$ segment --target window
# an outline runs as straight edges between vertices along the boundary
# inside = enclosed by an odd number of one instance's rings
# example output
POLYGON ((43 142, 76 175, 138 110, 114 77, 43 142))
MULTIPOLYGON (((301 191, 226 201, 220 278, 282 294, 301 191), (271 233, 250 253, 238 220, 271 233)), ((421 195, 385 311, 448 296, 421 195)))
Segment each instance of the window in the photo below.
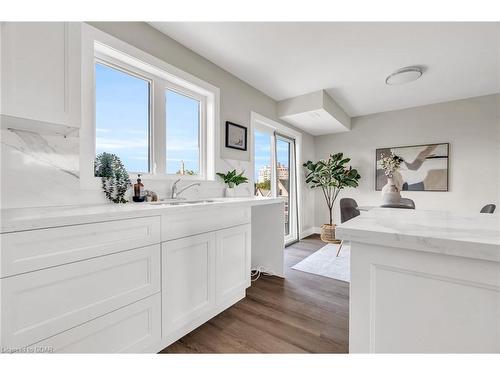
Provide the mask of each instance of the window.
POLYGON ((290 244, 298 239, 299 212, 298 189, 296 178, 297 169, 296 140, 300 145, 301 139, 300 133, 289 130, 278 123, 252 112, 251 117, 253 132, 253 143, 254 151, 253 155, 255 190, 255 196, 281 197, 284 202, 284 224, 285 244, 290 244))
POLYGON ((144 178, 176 178, 180 175, 187 179, 215 179, 215 144, 217 135, 215 125, 218 118, 218 108, 219 92, 217 88, 132 47, 121 44, 124 53, 95 41, 92 66, 94 70, 95 100, 95 148, 85 146, 82 158, 86 165, 85 155, 107 152, 118 155, 133 178, 135 173, 142 173, 144 178), (140 56, 143 61, 134 56, 140 56))
POLYGON ((271 135, 265 132, 255 131, 254 134, 254 172, 255 196, 272 196, 272 192, 271 181, 272 177, 271 175, 272 171, 271 164, 272 166, 271 143, 271 135))
POLYGON ((166 111, 166 166, 167 174, 188 175, 200 175, 200 109, 201 101, 172 90, 166 90, 166 101, 165 105, 166 111))
POLYGON ((95 63, 96 134, 96 153, 108 152, 113 153, 120 157, 127 170, 133 172, 149 172, 150 168, 149 148, 150 112, 150 82, 126 72, 101 63, 95 63))

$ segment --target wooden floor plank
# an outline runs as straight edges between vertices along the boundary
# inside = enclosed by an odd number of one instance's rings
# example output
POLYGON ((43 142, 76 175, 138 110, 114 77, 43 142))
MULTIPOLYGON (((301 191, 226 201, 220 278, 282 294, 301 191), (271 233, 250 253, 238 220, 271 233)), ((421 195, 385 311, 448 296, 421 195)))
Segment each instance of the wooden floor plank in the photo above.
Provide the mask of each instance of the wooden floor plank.
POLYGON ((294 270, 290 268, 325 245, 317 235, 313 235, 285 249, 285 279, 263 275, 247 289, 247 297, 163 350, 161 353, 341 353, 348 353, 349 284, 345 282, 294 270))

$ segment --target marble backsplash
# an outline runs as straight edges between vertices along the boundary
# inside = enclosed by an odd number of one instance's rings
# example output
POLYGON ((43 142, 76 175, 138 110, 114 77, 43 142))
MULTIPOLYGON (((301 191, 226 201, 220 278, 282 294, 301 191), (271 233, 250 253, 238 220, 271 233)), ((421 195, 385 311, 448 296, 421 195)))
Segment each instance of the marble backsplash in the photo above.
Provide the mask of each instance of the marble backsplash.
MULTIPOLYGON (((2 116, 2 123, 0 129, 1 180, 0 190, 1 202, 1 208, 11 208, 68 205, 109 203, 105 199, 97 184, 95 189, 82 189, 80 185, 79 170, 79 142, 78 129, 61 128, 56 125, 41 127, 39 123, 23 120, 22 126, 13 125, 2 116)), ((224 185, 219 182, 204 182, 201 186, 188 190, 184 195, 188 198, 198 198, 219 197, 223 196, 224 185)), ((171 187, 171 181, 143 178, 146 189, 152 190, 158 193, 160 197, 167 197, 171 187)), ((220 159, 217 164, 217 170, 226 171, 233 168, 250 170, 248 162, 220 159)), ((252 195, 251 183, 239 186, 237 195, 244 196, 252 195)))
POLYGON ((40 123, 24 120, 21 126, 14 128, 8 118, 2 116, 2 125, 0 129, 1 181, 1 208, 8 208, 80 204, 103 202, 101 195, 95 191, 84 191, 80 189, 79 170, 79 138, 77 129, 70 131, 65 128, 54 126, 48 126, 40 127, 40 123))

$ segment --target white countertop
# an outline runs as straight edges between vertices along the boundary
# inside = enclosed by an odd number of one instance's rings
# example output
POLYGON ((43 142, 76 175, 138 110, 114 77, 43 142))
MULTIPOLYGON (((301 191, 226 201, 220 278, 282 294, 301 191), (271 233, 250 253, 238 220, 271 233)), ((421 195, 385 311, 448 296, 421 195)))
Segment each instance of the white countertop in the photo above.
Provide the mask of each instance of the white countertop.
POLYGON ((500 214, 480 214, 462 215, 446 211, 411 210, 382 208, 375 208, 338 226, 335 234, 339 239, 395 247, 487 260, 500 261, 500 214))
POLYGON ((214 201, 209 203, 197 203, 186 205, 178 205, 174 206, 166 205, 153 205, 146 203, 108 204, 90 205, 63 206, 1 209, 1 233, 70 225, 109 220, 160 215, 171 212, 193 210, 198 210, 203 208, 224 206, 229 205, 248 205, 253 206, 258 205, 278 203, 283 202, 283 198, 251 197, 242 197, 240 198, 205 198, 214 201))

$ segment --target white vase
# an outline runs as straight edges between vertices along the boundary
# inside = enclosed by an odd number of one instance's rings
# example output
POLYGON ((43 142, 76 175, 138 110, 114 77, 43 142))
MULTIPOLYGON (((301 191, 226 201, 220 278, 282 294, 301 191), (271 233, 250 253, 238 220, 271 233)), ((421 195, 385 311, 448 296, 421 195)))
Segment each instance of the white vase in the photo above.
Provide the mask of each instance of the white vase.
POLYGON ((387 183, 382 189, 382 203, 383 205, 394 204, 399 204, 401 199, 401 197, 400 192, 394 181, 393 177, 392 176, 387 178, 387 183))
POLYGON ((224 192, 224 196, 227 197, 234 197, 235 195, 235 188, 233 187, 234 188, 228 187, 226 187, 224 192))

